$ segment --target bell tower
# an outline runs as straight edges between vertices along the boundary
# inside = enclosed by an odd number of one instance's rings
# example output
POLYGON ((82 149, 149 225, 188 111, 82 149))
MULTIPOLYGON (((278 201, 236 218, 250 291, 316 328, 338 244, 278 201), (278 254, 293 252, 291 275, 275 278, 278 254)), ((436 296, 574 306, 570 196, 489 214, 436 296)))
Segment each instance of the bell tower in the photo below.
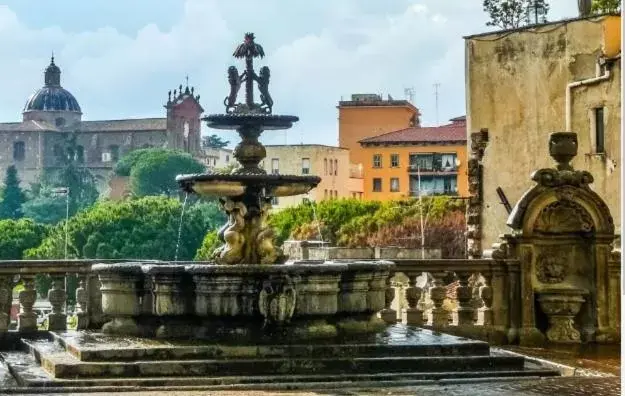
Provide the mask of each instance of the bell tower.
POLYGON ((204 110, 199 103, 200 95, 195 95, 194 87, 189 87, 187 76, 185 88, 181 84, 178 88, 168 92, 168 97, 166 105, 164 106, 167 110, 167 143, 169 148, 181 150, 189 153, 193 155, 198 155, 201 150, 201 122, 200 118, 204 110))

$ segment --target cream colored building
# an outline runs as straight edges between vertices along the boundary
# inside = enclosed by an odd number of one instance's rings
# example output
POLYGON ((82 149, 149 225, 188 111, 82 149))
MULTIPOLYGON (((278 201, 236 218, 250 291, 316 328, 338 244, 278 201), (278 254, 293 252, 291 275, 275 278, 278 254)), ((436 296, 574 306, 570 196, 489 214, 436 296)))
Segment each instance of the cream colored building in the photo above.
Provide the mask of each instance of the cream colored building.
POLYGON ((621 151, 620 146, 621 120, 621 17, 606 15, 552 22, 538 26, 466 37, 466 88, 467 120, 469 133, 488 128, 489 136, 483 159, 483 202, 481 216, 482 248, 487 250, 500 234, 509 232, 506 222, 508 215, 497 194, 496 189, 500 186, 511 205, 515 204, 526 190, 533 185, 529 175, 536 169, 555 166, 548 154, 548 137, 551 132, 570 131, 578 133, 579 151, 572 164, 575 168, 589 170, 596 177, 592 188, 607 201, 620 234, 621 151))
POLYGON ((203 156, 202 160, 209 170, 214 169, 225 168, 233 165, 238 163, 234 157, 232 149, 222 148, 203 148, 202 151, 203 156))
POLYGON ((299 145, 266 145, 266 156, 261 165, 267 173, 279 173, 283 175, 313 175, 321 177, 321 181, 317 187, 310 192, 308 196, 302 195, 290 197, 281 197, 274 199, 274 209, 278 210, 283 208, 300 204, 306 198, 317 202, 328 199, 347 198, 358 198, 362 196, 362 177, 358 178, 358 169, 351 169, 349 159, 349 151, 343 148, 330 146, 310 144, 303 144, 299 145))

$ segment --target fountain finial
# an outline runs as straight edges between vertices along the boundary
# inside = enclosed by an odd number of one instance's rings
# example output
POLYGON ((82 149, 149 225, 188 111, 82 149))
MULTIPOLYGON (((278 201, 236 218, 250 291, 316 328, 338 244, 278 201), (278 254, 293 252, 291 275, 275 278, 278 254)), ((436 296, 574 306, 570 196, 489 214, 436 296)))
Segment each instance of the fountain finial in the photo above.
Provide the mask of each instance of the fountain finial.
POLYGON ((239 75, 237 68, 233 66, 228 67, 228 79, 230 86, 230 94, 224 99, 224 103, 227 113, 250 114, 261 113, 272 114, 273 101, 268 90, 270 72, 267 66, 261 68, 259 74, 256 74, 253 63, 253 58, 263 58, 265 55, 263 47, 259 44, 255 42, 255 37, 254 33, 249 32, 245 34, 243 43, 239 44, 232 55, 238 59, 245 59, 246 70, 239 75), (235 103, 242 83, 245 83, 245 104, 235 103), (259 104, 254 102, 254 80, 257 83, 261 101, 259 104))
POLYGON ((549 151, 550 155, 557 163, 557 170, 568 170, 572 171, 573 167, 570 165, 570 161, 577 155, 578 145, 577 134, 573 132, 558 132, 550 134, 549 145, 549 151))

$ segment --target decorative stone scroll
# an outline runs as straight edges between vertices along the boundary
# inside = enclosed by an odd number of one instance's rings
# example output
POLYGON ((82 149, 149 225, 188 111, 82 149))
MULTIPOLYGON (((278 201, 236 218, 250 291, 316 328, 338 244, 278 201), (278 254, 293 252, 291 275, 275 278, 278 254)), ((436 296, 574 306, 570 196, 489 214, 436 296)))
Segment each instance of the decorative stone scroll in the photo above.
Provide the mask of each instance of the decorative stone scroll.
POLYGON ((481 241, 482 237, 481 222, 481 218, 483 202, 483 170, 481 162, 488 142, 488 129, 481 129, 480 132, 472 133, 470 138, 471 142, 471 147, 470 158, 468 161, 468 172, 469 192, 470 196, 467 207, 467 247, 468 257, 474 259, 478 259, 482 257, 482 248, 481 241))

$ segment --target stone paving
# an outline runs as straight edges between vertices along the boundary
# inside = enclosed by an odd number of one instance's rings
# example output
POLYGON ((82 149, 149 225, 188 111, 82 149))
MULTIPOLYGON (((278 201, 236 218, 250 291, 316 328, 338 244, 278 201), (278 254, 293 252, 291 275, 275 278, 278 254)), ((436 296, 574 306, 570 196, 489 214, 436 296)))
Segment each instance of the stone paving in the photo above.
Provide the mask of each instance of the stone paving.
MULTIPOLYGON (((557 396, 607 396, 620 395, 620 377, 601 378, 583 377, 562 377, 550 379, 517 380, 440 385, 399 388, 348 389, 298 392, 280 391, 252 391, 248 390, 238 391, 154 391, 132 392, 116 392, 115 396, 202 396, 206 395, 219 396, 268 396, 272 395, 287 396, 321 396, 330 395, 353 396, 360 395, 367 396, 380 395, 403 396, 458 396, 462 395, 479 396, 522 396, 557 396)), ((93 396, 99 393, 68 393, 77 396, 93 396)), ((52 396, 63 395, 55 393, 36 393, 40 395, 52 396)))

